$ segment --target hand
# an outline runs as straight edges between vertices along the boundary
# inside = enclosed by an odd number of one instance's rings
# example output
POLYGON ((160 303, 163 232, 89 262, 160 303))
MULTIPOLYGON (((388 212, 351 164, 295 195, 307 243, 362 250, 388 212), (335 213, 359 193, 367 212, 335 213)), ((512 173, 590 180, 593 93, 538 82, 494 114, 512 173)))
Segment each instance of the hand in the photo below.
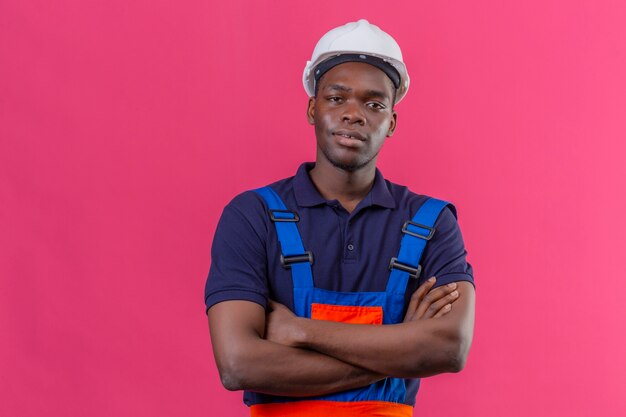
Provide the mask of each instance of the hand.
POLYGON ((295 346, 297 338, 301 331, 297 324, 299 318, 290 310, 285 306, 275 301, 269 300, 269 309, 266 315, 265 339, 277 343, 288 346, 295 346))
POLYGON ((451 283, 431 290, 436 281, 436 277, 432 277, 421 285, 412 295, 405 315, 404 322, 415 321, 415 320, 441 317, 451 311, 452 305, 458 298, 458 291, 456 291, 457 283, 451 283))

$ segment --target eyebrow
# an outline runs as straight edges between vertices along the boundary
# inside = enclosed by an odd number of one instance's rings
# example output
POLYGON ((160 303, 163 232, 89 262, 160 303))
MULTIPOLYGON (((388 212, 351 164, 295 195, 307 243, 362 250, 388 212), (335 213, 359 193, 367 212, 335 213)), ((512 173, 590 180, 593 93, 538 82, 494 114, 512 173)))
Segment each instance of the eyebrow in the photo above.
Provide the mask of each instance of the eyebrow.
POLYGON ((333 84, 328 86, 324 89, 331 90, 337 90, 347 92, 351 92, 352 90, 352 89, 342 85, 338 84, 333 84))
MULTIPOLYGON (((390 99, 385 93, 377 90, 365 90, 365 96, 369 98, 390 99)), ((354 91, 350 88, 340 84, 332 84, 325 87, 325 90, 336 91, 349 92, 347 93, 354 91)))
POLYGON ((387 99, 390 98, 384 93, 380 91, 376 90, 367 90, 364 94, 368 97, 376 98, 387 99))

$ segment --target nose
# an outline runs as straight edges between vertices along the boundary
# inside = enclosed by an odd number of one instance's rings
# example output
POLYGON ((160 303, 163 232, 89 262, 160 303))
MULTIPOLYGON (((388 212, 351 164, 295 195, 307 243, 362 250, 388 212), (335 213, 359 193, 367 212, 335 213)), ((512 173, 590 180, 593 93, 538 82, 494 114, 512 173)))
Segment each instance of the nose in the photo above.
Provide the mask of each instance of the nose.
POLYGON ((364 125, 366 120, 363 112, 358 103, 350 103, 348 102, 344 108, 344 111, 342 115, 342 121, 351 124, 355 124, 364 125))

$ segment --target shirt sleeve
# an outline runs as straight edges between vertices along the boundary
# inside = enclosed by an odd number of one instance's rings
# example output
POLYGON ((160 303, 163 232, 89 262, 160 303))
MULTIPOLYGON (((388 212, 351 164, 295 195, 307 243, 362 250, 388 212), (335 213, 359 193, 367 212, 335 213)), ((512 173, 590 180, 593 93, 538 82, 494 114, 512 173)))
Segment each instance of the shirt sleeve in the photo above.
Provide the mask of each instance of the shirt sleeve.
POLYGON ((435 233, 432 239, 427 244, 422 261, 423 272, 420 278, 420 285, 434 275, 437 279, 435 287, 458 281, 467 281, 474 285, 473 270, 471 266, 466 259, 467 253, 459 226, 455 214, 448 206, 441 213, 435 224, 435 233))
POLYGON ((244 300, 257 303, 266 308, 268 296, 267 269, 267 258, 265 244, 267 233, 266 213, 262 201, 252 192, 246 192, 236 197, 225 208, 218 223, 214 237, 211 252, 211 265, 205 287, 205 297, 206 311, 218 302, 233 300, 244 300))

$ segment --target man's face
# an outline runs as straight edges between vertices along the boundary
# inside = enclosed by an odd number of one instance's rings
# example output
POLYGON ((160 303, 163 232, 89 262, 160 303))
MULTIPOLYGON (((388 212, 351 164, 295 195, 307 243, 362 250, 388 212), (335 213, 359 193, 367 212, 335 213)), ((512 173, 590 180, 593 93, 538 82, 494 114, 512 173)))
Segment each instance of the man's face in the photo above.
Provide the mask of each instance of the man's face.
POLYGON ((317 141, 317 161, 323 158, 336 167, 351 172, 370 165, 375 165, 377 156, 386 138, 392 135, 395 129, 397 116, 393 109, 394 86, 384 72, 369 64, 354 62, 348 62, 334 67, 321 77, 318 84, 317 96, 310 98, 307 113, 309 123, 314 124, 317 141))

